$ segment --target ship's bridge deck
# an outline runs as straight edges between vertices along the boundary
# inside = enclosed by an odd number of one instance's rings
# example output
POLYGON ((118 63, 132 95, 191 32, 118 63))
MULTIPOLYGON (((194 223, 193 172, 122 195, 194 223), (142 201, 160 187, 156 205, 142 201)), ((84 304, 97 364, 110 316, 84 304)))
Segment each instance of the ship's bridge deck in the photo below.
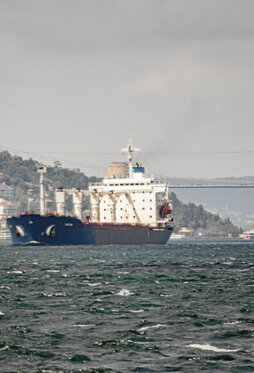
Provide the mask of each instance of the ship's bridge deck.
POLYGON ((126 187, 141 186, 160 185, 162 184, 153 179, 147 178, 143 178, 139 180, 135 179, 116 179, 112 178, 110 179, 105 179, 101 182, 91 183, 89 184, 89 188, 100 187, 122 187, 122 186, 126 187))

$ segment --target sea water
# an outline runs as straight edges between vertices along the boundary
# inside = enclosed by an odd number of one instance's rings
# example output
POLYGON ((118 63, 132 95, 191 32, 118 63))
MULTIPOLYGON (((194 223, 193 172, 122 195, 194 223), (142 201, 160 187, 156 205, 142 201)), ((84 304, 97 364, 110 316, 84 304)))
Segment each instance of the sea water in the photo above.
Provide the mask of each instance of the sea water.
POLYGON ((0 372, 9 373, 18 372, 22 373, 85 372, 95 373, 128 372, 146 373, 161 372, 254 372, 254 243, 172 242, 162 246, 116 246, 22 247, 0 246, 0 372))

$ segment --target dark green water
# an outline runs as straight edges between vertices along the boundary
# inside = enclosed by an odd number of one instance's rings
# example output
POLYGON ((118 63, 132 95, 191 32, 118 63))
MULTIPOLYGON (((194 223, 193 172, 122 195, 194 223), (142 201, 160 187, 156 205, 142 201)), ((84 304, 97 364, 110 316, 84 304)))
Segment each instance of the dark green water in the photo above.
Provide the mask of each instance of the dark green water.
POLYGON ((254 372, 254 244, 238 243, 172 243, 166 246, 108 247, 16 247, 0 246, 0 372, 35 372, 39 373, 68 372, 135 372, 139 373, 164 372, 254 372))

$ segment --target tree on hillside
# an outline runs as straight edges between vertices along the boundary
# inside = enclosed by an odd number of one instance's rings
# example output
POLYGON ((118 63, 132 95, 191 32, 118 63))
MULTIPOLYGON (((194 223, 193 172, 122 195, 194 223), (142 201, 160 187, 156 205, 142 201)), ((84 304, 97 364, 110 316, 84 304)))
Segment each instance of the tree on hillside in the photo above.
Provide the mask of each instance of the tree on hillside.
POLYGON ((219 216, 206 211, 202 205, 198 206, 191 202, 185 203, 181 202, 177 197, 175 193, 171 193, 171 199, 173 207, 173 213, 175 232, 178 232, 180 228, 184 227, 189 228, 201 233, 203 235, 209 237, 221 237, 230 235, 234 237, 238 237, 242 230, 233 225, 229 218, 222 220, 219 216))

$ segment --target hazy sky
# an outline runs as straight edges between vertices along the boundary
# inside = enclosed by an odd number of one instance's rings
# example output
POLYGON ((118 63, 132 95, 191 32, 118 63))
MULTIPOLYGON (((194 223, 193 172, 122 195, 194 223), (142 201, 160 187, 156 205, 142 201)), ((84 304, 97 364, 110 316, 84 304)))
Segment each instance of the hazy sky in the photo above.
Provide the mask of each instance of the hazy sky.
MULTIPOLYGON (((0 0, 0 121, 1 135, 0 146, 30 153, 40 153, 50 158, 68 159, 74 167, 80 163, 103 167, 112 161, 124 160, 119 150, 127 144, 130 134, 135 145, 142 148, 142 158, 152 173, 170 176, 209 177, 253 175, 254 151, 253 143, 254 135, 254 0, 34 0, 0 0)), ((94 173, 92 169, 86 168, 88 174, 94 173)))

